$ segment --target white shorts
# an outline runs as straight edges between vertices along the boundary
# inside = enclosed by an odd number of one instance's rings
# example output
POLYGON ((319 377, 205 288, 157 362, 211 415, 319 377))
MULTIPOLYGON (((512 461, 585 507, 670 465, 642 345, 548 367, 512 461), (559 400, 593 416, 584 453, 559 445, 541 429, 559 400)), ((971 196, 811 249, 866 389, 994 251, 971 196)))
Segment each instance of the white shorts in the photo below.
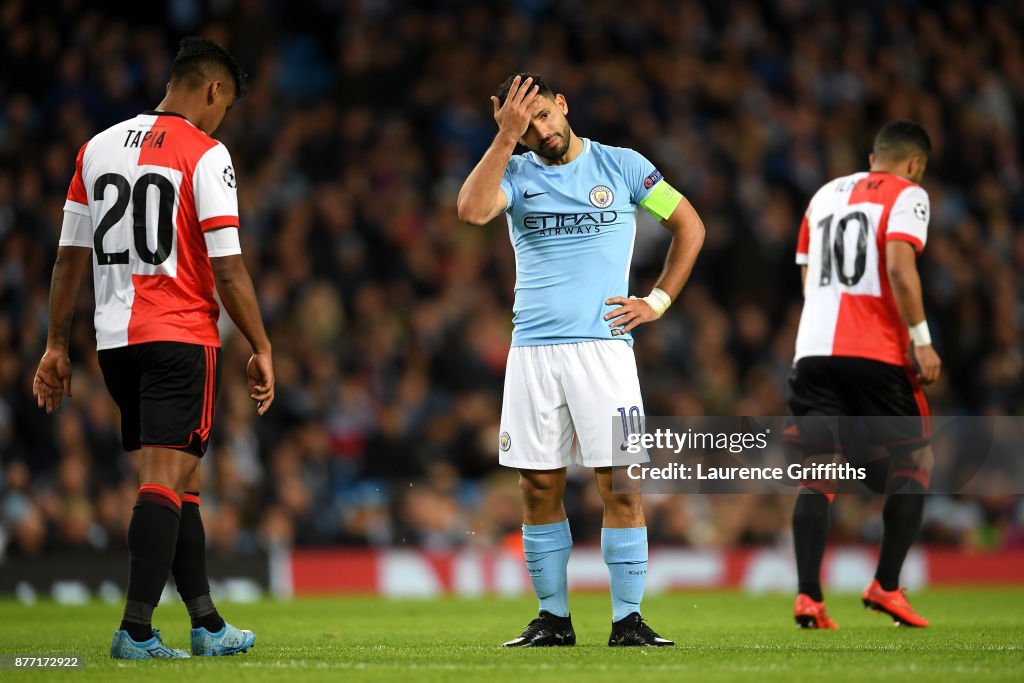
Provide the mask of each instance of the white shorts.
POLYGON ((639 430, 644 411, 633 350, 626 342, 618 340, 597 340, 590 342, 550 345, 512 347, 507 361, 499 438, 499 461, 501 465, 520 469, 541 470, 559 469, 574 463, 589 467, 605 467, 647 461, 647 453, 631 456, 619 449, 624 425, 629 432, 639 430))

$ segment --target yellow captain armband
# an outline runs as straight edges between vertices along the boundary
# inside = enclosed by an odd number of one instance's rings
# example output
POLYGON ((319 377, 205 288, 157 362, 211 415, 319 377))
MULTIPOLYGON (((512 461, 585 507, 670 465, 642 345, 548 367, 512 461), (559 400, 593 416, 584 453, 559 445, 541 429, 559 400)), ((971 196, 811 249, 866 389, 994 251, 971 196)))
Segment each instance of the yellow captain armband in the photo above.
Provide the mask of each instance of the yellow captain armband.
POLYGON ((660 180, 640 203, 643 208, 660 220, 664 220, 668 218, 683 199, 683 195, 664 180, 660 180))

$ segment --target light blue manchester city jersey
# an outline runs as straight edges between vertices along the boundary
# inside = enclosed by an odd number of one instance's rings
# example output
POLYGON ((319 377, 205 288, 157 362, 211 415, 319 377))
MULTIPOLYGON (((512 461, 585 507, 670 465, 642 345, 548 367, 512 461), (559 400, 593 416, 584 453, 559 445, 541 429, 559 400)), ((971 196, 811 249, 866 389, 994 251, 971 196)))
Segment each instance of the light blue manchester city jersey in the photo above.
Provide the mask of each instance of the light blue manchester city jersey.
POLYGON ((505 210, 516 258, 517 274, 513 312, 513 347, 572 343, 595 340, 620 339, 632 345, 631 334, 614 335, 603 315, 615 308, 604 303, 609 297, 628 296, 628 275, 636 230, 635 213, 638 204, 662 178, 651 162, 636 151, 599 144, 584 138, 582 152, 570 164, 548 167, 533 152, 512 156, 500 186, 509 200, 505 210))

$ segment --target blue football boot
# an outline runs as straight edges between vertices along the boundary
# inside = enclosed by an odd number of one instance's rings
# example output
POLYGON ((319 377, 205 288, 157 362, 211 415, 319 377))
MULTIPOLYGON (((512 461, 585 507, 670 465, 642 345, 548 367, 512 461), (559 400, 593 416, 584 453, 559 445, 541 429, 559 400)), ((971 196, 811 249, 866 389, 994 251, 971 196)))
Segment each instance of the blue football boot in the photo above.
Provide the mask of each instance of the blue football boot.
POLYGON ((153 628, 153 637, 144 641, 134 641, 125 630, 116 630, 110 649, 110 658, 115 659, 179 658, 190 658, 189 654, 183 651, 166 646, 161 639, 159 629, 153 628))
POLYGON ((247 652, 255 644, 255 635, 252 631, 239 629, 226 622, 219 631, 212 633, 203 627, 191 629, 191 651, 194 656, 221 656, 247 652))

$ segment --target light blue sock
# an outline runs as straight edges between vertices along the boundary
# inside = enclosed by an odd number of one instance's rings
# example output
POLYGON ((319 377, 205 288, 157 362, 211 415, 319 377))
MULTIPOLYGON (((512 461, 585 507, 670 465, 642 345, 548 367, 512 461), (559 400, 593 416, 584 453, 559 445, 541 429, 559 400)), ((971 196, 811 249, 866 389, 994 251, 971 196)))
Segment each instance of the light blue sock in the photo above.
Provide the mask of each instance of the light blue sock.
POLYGON ((603 528, 601 540, 603 558, 609 569, 613 622, 619 621, 634 612, 640 612, 640 604, 643 598, 648 559, 647 527, 621 529, 603 528))
POLYGON ((542 525, 523 525, 523 545, 526 563, 534 589, 539 601, 539 609, 560 617, 569 617, 567 586, 567 565, 572 545, 572 541, 568 519, 559 522, 542 525))

